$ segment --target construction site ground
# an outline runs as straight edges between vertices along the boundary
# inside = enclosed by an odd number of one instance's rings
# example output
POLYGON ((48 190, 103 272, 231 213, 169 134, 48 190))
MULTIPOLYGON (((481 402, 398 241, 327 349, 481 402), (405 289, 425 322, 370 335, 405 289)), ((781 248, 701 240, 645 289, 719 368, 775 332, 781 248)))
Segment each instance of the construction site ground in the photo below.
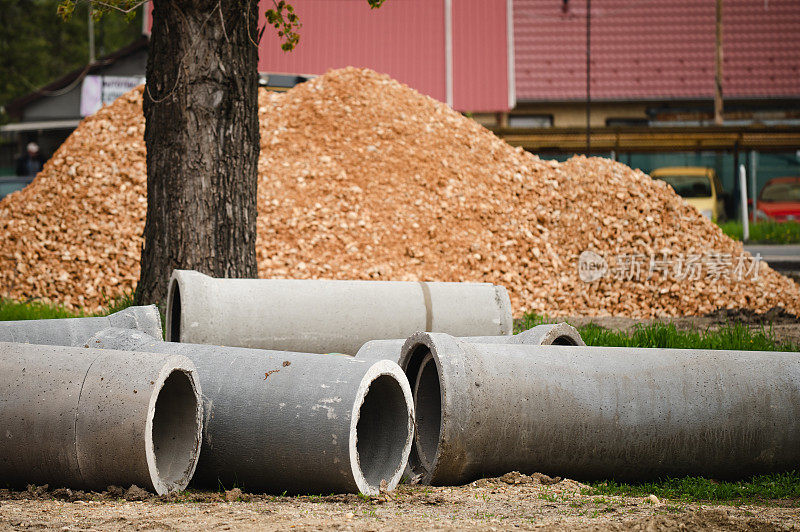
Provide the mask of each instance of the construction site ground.
POLYGON ((30 489, 26 492, 0 491, 0 529, 105 530, 237 530, 248 529, 271 530, 417 530, 421 529, 458 530, 714 530, 739 531, 796 530, 800 527, 799 501, 787 500, 721 504, 659 500, 654 497, 593 496, 587 486, 569 479, 545 485, 536 477, 511 473, 500 478, 480 480, 461 487, 400 486, 396 491, 376 497, 357 495, 303 496, 244 495, 239 489, 215 492, 192 491, 167 497, 155 497, 135 488, 99 493, 30 489))

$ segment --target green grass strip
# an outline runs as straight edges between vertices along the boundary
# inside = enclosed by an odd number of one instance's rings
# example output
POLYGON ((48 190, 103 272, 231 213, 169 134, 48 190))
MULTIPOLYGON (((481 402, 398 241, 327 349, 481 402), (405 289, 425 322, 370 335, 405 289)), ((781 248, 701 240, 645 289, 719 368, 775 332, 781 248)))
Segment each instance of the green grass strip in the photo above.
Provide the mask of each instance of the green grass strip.
MULTIPOLYGON (((716 330, 678 330, 674 324, 655 323, 648 325, 639 325, 629 332, 611 330, 592 324, 577 328, 587 345, 596 346, 652 348, 735 350, 774 351, 799 351, 799 347, 791 343, 777 340, 771 327, 751 328, 745 325, 737 323, 724 324, 716 330)), ((536 314, 526 314, 516 325, 515 332, 520 332, 537 325, 551 321, 544 317, 536 314)))
POLYGON ((618 483, 610 480, 592 483, 589 488, 583 490, 585 495, 611 495, 643 497, 653 494, 660 498, 694 502, 738 501, 743 502, 767 502, 777 500, 793 500, 795 506, 800 506, 800 474, 795 471, 780 473, 756 475, 748 479, 735 482, 717 481, 700 477, 669 478, 661 481, 636 484, 618 483))
MULTIPOLYGON (((769 221, 764 221, 749 225, 750 243, 777 244, 783 244, 800 243, 800 222, 796 221, 777 222, 769 221)), ((724 233, 733 239, 741 241, 743 237, 743 226, 741 221, 730 221, 719 224, 724 233)))
POLYGON ((0 321, 60 318, 70 318, 79 316, 79 314, 60 306, 38 301, 27 301, 21 302, 4 299, 0 299, 0 321))
POLYGON ((0 321, 70 318, 92 316, 104 316, 123 309, 133 305, 133 293, 128 293, 116 298, 106 298, 101 311, 94 313, 88 313, 82 310, 74 311, 59 305, 35 300, 25 301, 16 301, 0 298, 0 321))

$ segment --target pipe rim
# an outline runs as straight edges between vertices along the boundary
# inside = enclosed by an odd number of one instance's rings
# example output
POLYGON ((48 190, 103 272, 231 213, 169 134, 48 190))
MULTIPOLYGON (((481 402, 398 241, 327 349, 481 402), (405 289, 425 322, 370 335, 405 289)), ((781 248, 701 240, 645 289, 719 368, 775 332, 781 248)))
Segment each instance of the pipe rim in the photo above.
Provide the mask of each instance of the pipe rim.
POLYGON ((518 335, 518 343, 524 344, 543 345, 587 346, 586 345, 577 329, 565 322, 554 324, 538 326, 540 327, 548 327, 548 330, 539 339, 536 333, 537 327, 522 332, 518 335), (533 337, 533 342, 526 341, 526 337, 533 337))
POLYGON ((358 386, 351 415, 349 438, 349 454, 352 474, 359 491, 366 495, 378 495, 381 490, 381 480, 386 480, 386 490, 391 491, 398 485, 406 467, 413 443, 414 429, 414 411, 412 393, 405 374, 395 362, 388 360, 381 360, 371 365, 366 372, 358 386), (358 425, 361 418, 362 407, 373 383, 383 377, 389 377, 400 388, 405 406, 407 423, 406 430, 406 437, 400 453, 400 458, 388 479, 384 478, 375 483, 368 480, 362 468, 358 447, 358 425))
POLYGON ((195 368, 177 361, 163 367, 154 383, 148 407, 145 429, 145 452, 149 476, 154 490, 159 496, 175 491, 181 491, 186 488, 194 474, 199 458, 202 441, 202 417, 203 411, 202 396, 195 368), (189 452, 188 463, 178 470, 177 474, 162 475, 158 467, 160 455, 156 448, 154 437, 154 429, 157 422, 156 417, 158 403, 167 381, 174 376, 183 376, 191 389, 195 407, 194 418, 183 421, 193 424, 195 437, 188 442, 189 452))
POLYGON ((500 335, 513 335, 513 321, 512 308, 509 294, 505 286, 499 285, 493 285, 495 290, 495 294, 498 307, 502 313, 502 317, 500 321, 500 335))
POLYGON ((413 394, 415 418, 415 429, 413 451, 415 461, 419 459, 419 464, 424 471, 432 471, 439 458, 442 439, 442 409, 441 370, 437 360, 430 351, 424 356, 415 377, 413 394), (432 397, 425 397, 420 392, 420 384, 426 371, 433 369, 437 380, 435 391, 432 397), (435 406, 438 413, 434 412, 434 420, 427 421, 420 419, 421 414, 428 409, 420 407, 420 401, 424 400, 426 402, 435 398, 438 402, 435 406), (423 434, 427 437, 428 427, 434 421, 436 433, 435 446, 432 453, 429 452, 432 441, 423 441, 423 434), (424 425, 425 431, 421 430, 424 425))
POLYGON ((453 410, 452 395, 448 391, 454 388, 449 377, 451 373, 459 374, 463 372, 463 347, 470 344, 461 341, 450 335, 442 333, 428 333, 418 332, 408 338, 402 348, 399 364, 407 376, 412 373, 409 381, 413 380, 416 389, 416 381, 421 365, 413 364, 415 357, 419 357, 422 351, 422 360, 430 353, 434 361, 439 380, 440 404, 440 412, 439 437, 436 452, 429 470, 421 463, 416 444, 412 448, 409 460, 409 468, 421 484, 433 484, 441 465, 442 450, 447 446, 451 430, 459 431, 457 427, 453 426, 454 420, 444 414, 453 410), (440 355, 445 352, 445 356, 440 355))

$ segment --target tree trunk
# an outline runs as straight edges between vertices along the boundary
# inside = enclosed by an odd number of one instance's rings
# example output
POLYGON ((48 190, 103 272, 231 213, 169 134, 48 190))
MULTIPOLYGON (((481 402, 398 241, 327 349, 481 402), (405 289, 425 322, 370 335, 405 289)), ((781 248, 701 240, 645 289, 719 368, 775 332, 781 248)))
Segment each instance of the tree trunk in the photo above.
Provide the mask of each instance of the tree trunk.
POLYGON ((147 68, 147 85, 144 96, 145 140, 147 151, 147 214, 141 260, 141 273, 135 296, 136 304, 165 303, 169 277, 173 269, 194 269, 216 277, 257 277, 257 267, 255 250, 256 234, 257 166, 260 143, 258 124, 257 91, 258 86, 256 33, 258 0, 154 0, 152 29, 147 68))

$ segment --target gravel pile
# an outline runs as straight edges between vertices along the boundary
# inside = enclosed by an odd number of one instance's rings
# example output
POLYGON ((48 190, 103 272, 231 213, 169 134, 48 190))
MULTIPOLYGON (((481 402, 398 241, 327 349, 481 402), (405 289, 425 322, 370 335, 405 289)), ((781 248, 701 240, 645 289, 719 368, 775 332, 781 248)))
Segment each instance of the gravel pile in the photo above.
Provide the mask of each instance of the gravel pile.
MULTIPOLYGON (((261 144, 257 257, 261 277, 463 281, 487 281, 507 286, 516 316, 529 309, 550 315, 620 315, 642 317, 704 314, 719 308, 747 308, 762 312, 778 306, 800 314, 800 290, 796 284, 753 259, 663 183, 621 164, 598 158, 575 157, 564 163, 544 160, 506 144, 472 120, 386 76, 367 70, 349 68, 333 71, 282 94, 260 93, 261 144)), ((83 121, 30 186, 0 202, 0 230, 4 236, 0 262, 0 297, 42 298, 91 309, 135 286, 145 211, 146 177, 140 90, 135 90, 83 121)))

